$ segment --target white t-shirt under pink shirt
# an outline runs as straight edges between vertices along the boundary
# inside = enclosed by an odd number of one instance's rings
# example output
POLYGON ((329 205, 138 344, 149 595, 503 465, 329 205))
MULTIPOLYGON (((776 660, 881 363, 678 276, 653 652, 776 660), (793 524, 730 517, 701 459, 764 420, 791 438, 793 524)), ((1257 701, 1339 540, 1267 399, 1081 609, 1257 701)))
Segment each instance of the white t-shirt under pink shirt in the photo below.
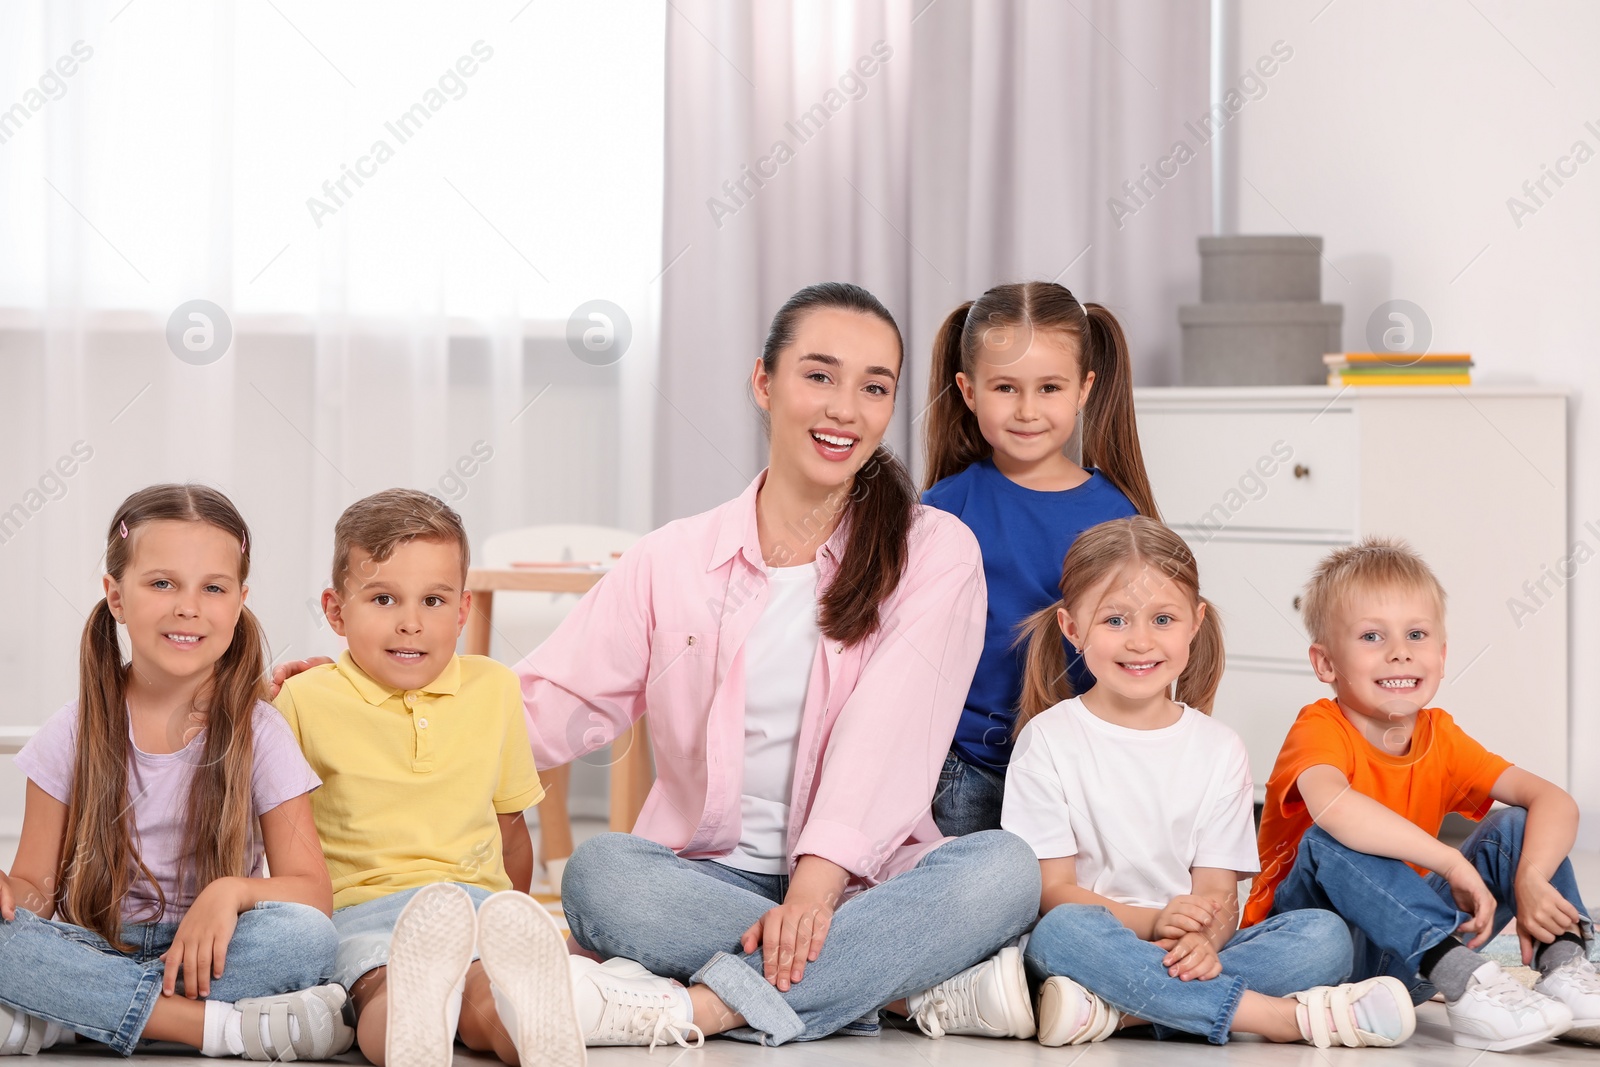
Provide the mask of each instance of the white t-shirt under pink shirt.
POLYGON ((1040 860, 1075 856, 1077 884, 1120 903, 1157 908, 1192 890, 1191 867, 1228 869, 1246 876, 1259 870, 1253 811, 1254 790, 1245 746, 1233 729, 1184 704, 1177 723, 1155 730, 1133 730, 1096 717, 1078 697, 1059 703, 1032 719, 1019 734, 1008 769, 1001 826, 1026 840, 1040 860))

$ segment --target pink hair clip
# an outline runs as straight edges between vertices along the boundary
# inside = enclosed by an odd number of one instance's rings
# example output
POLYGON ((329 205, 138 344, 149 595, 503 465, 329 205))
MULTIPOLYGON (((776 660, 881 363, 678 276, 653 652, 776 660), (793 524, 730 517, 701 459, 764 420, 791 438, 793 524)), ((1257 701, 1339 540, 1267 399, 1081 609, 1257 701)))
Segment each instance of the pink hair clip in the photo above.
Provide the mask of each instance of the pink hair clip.
POLYGON ((121 537, 124 539, 128 538, 129 533, 125 520, 119 523, 121 537))
POLYGON ((248 536, 246 535, 241 538, 241 553, 243 554, 248 552, 248 536))

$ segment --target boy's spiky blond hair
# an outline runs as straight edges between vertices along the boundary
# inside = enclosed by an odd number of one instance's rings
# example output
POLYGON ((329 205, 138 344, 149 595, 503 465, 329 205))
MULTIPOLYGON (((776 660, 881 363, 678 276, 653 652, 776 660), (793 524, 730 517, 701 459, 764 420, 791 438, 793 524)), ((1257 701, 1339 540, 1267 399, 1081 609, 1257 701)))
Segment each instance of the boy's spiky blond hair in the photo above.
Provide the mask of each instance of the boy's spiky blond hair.
POLYGON ((1446 598, 1445 590, 1427 563, 1403 539, 1367 536, 1358 544, 1335 550, 1320 562, 1306 588, 1301 612, 1313 643, 1324 644, 1337 611, 1355 592, 1397 587, 1425 591, 1436 598, 1442 622, 1446 598))

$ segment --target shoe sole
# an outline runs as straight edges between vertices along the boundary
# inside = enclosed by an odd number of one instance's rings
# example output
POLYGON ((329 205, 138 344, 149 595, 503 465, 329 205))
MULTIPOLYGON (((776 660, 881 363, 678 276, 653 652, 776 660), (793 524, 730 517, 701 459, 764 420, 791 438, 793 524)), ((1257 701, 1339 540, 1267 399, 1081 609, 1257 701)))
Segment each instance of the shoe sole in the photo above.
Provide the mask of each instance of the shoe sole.
POLYGON ((1014 1024, 1006 1036, 1029 1040, 1037 1034, 1037 1028, 1020 947, 1012 946, 1000 950, 997 966, 1000 972, 1002 990, 1005 1000, 1004 1009, 1008 1020, 1014 1024))
POLYGON ((1049 1047, 1063 1047, 1070 1039, 1071 1035, 1061 1036, 1055 1032, 1060 1028, 1056 1025, 1064 1013, 1062 991, 1069 979, 1051 977, 1042 985, 1039 999, 1037 1036, 1040 1044, 1049 1047))
POLYGON ((1564 1032, 1560 1036, 1562 1040, 1591 1044, 1600 1044, 1600 1019, 1577 1020, 1564 1032))
POLYGON ((1492 1052, 1504 1052, 1514 1050, 1562 1036, 1566 1031, 1565 1027, 1555 1026, 1536 1034, 1519 1036, 1498 1041, 1457 1033, 1453 1034, 1453 1042, 1458 1046, 1492 1052))
POLYGON ((485 970, 498 993, 512 1005, 516 1015, 516 1031, 510 1034, 518 1050, 521 1067, 585 1067, 586 1049, 575 1006, 566 942, 550 913, 538 902, 523 893, 498 893, 483 904, 478 913, 480 953, 485 970))
POLYGON ((427 886, 409 900, 395 924, 386 974, 387 1013, 385 1046, 387 1067, 452 1067, 455 1034, 449 1023, 449 1004, 469 968, 476 941, 476 917, 469 894, 456 886, 444 883, 427 886))

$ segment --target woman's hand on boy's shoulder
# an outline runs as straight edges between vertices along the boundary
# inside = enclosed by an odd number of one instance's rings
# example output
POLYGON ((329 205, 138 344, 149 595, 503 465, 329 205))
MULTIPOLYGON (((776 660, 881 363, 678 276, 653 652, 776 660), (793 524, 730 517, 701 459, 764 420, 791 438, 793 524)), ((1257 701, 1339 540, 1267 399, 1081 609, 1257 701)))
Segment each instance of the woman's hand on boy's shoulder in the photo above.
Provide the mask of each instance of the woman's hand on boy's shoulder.
POLYGON ((287 679, 314 667, 335 662, 331 658, 319 656, 301 660, 287 661, 278 665, 273 669, 270 681, 268 699, 275 699, 278 695, 287 679))

